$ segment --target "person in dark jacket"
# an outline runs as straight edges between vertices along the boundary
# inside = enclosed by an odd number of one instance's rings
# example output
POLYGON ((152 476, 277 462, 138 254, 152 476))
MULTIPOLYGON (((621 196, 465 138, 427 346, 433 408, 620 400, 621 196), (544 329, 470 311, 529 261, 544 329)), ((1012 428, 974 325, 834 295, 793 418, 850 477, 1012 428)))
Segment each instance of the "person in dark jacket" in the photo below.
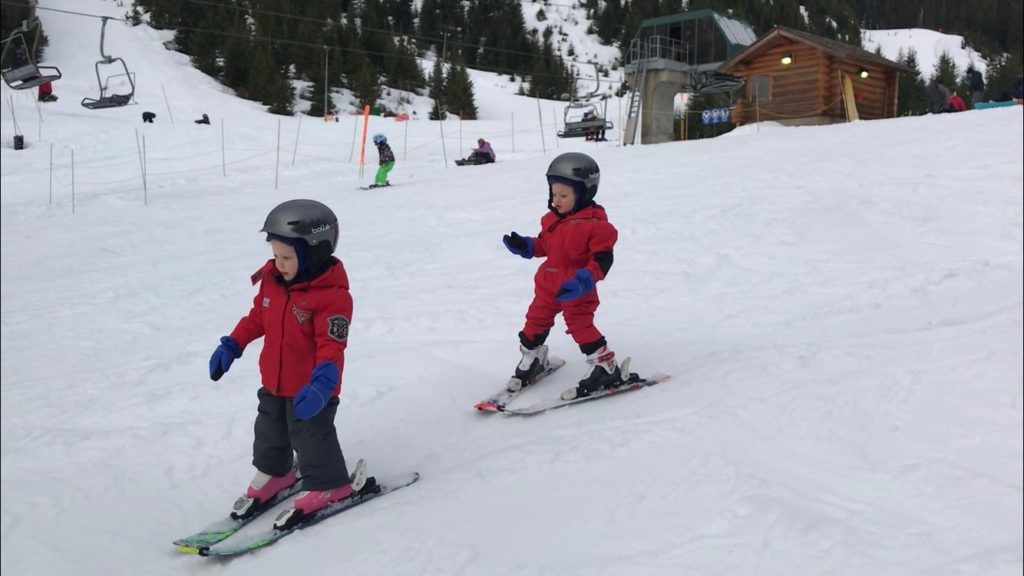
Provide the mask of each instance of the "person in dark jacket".
POLYGON ((972 108, 984 101, 985 82, 982 73, 972 66, 968 68, 969 86, 971 97, 972 108))
POLYGON ((260 287, 249 313, 240 319, 231 334, 223 337, 210 359, 210 378, 218 381, 253 340, 265 338, 259 358, 262 386, 258 391, 259 407, 254 429, 253 463, 258 471, 243 496, 236 501, 232 514, 235 519, 250 517, 261 505, 292 489, 301 471, 303 493, 275 520, 275 528, 286 529, 333 502, 347 498, 363 487, 352 485, 334 423, 341 387, 349 327, 353 306, 347 274, 341 261, 332 255, 338 243, 338 220, 328 206, 314 200, 301 199, 284 202, 270 212, 261 231, 265 233, 274 255, 250 278, 260 287))
POLYGON ((613 249, 617 239, 617 229, 609 222, 605 209, 594 202, 600 179, 600 170, 596 162, 586 154, 572 152, 559 155, 551 163, 546 174, 549 188, 548 211, 541 219, 541 230, 536 237, 524 237, 513 231, 502 239, 509 251, 524 258, 545 258, 534 275, 534 298, 527 311, 525 325, 519 333, 521 359, 507 387, 511 393, 531 384, 548 368, 548 347, 544 344, 557 314, 562 313, 569 332, 585 356, 589 367, 585 376, 576 387, 562 393, 565 399, 587 396, 601 389, 616 387, 622 383, 621 372, 603 334, 594 324, 594 316, 599 304, 596 283, 605 278, 613 262, 613 249))

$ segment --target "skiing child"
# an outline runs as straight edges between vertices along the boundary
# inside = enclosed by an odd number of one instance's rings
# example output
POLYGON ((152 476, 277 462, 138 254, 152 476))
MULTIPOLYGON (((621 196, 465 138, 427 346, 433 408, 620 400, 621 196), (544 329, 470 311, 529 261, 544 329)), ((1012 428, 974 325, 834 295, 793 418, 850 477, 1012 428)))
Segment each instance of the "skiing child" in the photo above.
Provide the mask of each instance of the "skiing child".
POLYGON ((241 318, 229 336, 224 336, 210 359, 210 378, 218 381, 253 340, 265 338, 259 361, 263 385, 258 392, 258 407, 253 448, 253 464, 258 471, 243 496, 235 504, 232 517, 247 518, 301 479, 304 492, 275 520, 275 528, 286 529, 333 502, 349 497, 354 492, 334 424, 353 305, 345 267, 333 254, 338 243, 338 221, 334 213, 321 202, 301 199, 284 202, 270 212, 261 231, 265 232, 274 255, 252 277, 253 284, 261 284, 248 315, 241 318))
POLYGON ((386 136, 378 133, 373 136, 373 141, 377 147, 379 154, 379 168, 376 174, 374 184, 370 188, 389 186, 390 184, 387 178, 389 173, 393 169, 395 162, 395 158, 392 150, 388 144, 386 136))
POLYGON ((546 174, 549 186, 548 212, 541 218, 541 230, 537 237, 524 237, 515 232, 503 236, 503 242, 509 251, 525 258, 546 258, 535 274, 535 296, 527 311, 525 325, 519 334, 522 357, 508 386, 511 391, 530 385, 547 366, 548 347, 544 343, 558 313, 562 313, 569 332, 584 354, 590 367, 575 389, 562 393, 565 399, 587 396, 598 390, 616 386, 621 382, 621 373, 603 335, 594 325, 594 315, 599 303, 596 282, 605 278, 613 262, 613 248, 617 238, 617 231, 608 220, 605 209, 594 202, 600 179, 598 164, 586 154, 571 152, 559 155, 551 163, 546 174))

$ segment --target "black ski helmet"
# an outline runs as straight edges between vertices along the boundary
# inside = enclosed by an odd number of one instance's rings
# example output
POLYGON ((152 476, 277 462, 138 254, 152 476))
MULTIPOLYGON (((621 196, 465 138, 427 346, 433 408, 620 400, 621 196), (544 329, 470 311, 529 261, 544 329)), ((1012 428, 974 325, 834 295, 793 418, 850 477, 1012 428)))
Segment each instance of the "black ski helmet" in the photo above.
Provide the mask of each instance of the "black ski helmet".
POLYGON ((336 250, 339 235, 338 228, 338 219, 331 209, 318 201, 306 199, 296 199, 281 203, 269 213, 261 232, 286 238, 302 239, 312 248, 323 242, 327 242, 327 253, 331 254, 336 250))
POLYGON ((559 155, 550 164, 546 174, 550 186, 552 179, 559 180, 566 180, 572 182, 579 196, 576 205, 577 209, 586 205, 593 200, 597 192, 600 179, 600 169, 595 160, 586 154, 575 152, 568 152, 559 155))

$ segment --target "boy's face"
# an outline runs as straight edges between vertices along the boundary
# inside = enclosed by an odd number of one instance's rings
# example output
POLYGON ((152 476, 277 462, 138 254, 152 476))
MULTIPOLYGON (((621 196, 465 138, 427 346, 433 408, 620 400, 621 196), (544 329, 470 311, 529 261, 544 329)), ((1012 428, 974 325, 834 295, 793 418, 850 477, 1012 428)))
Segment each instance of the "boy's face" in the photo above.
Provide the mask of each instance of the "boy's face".
POLYGON ((294 279, 298 271, 299 265, 295 249, 291 246, 283 242, 273 239, 270 241, 275 261, 275 265, 286 281, 290 281, 294 279))
POLYGON ((566 214, 572 211, 575 204, 575 192, 572 186, 561 182, 551 183, 552 205, 559 214, 566 214))

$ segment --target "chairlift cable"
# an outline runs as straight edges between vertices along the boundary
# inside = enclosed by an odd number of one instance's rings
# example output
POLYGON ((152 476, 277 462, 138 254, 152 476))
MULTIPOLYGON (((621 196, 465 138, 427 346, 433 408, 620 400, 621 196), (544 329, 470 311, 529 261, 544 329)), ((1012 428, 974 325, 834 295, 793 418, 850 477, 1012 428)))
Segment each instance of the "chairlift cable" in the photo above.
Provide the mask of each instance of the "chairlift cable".
MULTIPOLYGON (((341 51, 371 55, 419 60, 419 58, 402 55, 346 47, 330 44, 316 44, 302 41, 251 36, 219 30, 182 26, 167 25, 166 28, 253 40, 257 40, 317 48, 328 48, 341 51)), ((527 52, 452 41, 453 46, 539 58, 543 56, 527 52)), ((121 22, 129 22, 124 18, 98 15, 70 10, 38 6, 37 9, 79 16, 111 20, 121 22)), ((253 13, 261 13, 299 20, 309 20, 323 24, 325 20, 287 15, 275 12, 259 10, 249 10, 253 13)), ((473 69, 500 74, 524 74, 520 71, 477 66, 473 69)), ((213 3, 206 0, 185 0, 185 1, 239 10, 243 8, 213 3)), ((441 42, 441 39, 422 36, 397 34, 405 37, 432 42, 441 42)), ((563 63, 598 65, 596 62, 562 58, 563 63)), ((360 30, 382 32, 395 35, 395 31, 365 27, 360 27, 360 30)), ((539 74, 529 73, 528 76, 534 76, 554 78, 561 76, 554 74, 539 74)), ((0 0, 0 4, 9 5, 21 5, 9 0, 0 0)))

